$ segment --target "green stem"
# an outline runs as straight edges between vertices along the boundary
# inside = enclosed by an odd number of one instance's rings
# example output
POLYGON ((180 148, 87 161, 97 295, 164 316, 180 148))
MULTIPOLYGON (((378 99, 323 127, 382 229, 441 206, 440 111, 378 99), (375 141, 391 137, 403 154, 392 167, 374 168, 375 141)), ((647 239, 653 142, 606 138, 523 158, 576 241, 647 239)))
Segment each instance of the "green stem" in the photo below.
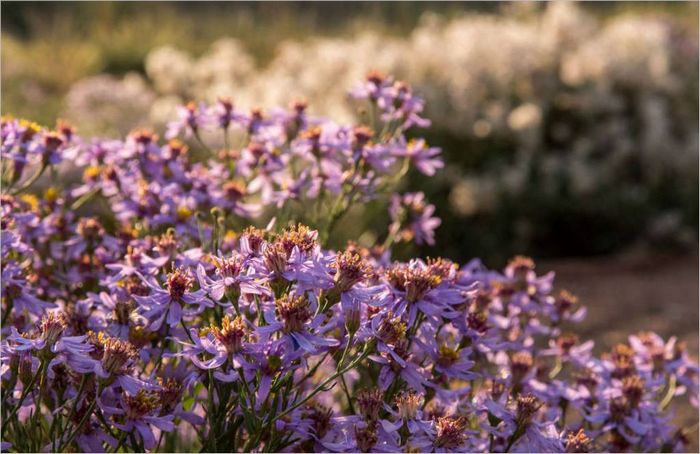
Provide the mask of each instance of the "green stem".
POLYGON ((191 335, 184 319, 183 317, 181 320, 181 324, 187 336, 192 344, 196 344, 195 343, 191 335))
POLYGON ((676 389, 677 382, 675 375, 671 375, 669 380, 669 384, 667 392, 664 398, 660 403, 658 408, 660 412, 665 410, 665 409, 670 403, 674 396, 676 389))
POLYGON ((201 137, 198 131, 194 129, 194 134, 193 134, 198 143, 211 155, 213 155, 212 151, 205 143, 201 138, 201 137))
POLYGON ((343 374, 340 375, 341 385, 342 387, 347 399, 349 408, 351 414, 356 414, 356 412, 353 405, 351 396, 345 379, 343 374))
POLYGON ((48 165, 45 162, 23 185, 17 188, 11 192, 12 196, 22 192, 27 189, 41 177, 48 165))
POLYGON ((101 191, 101 187, 97 187, 84 194, 71 204, 70 209, 74 211, 79 209, 81 207, 87 202, 95 195, 101 191))
POLYGON ((68 439, 68 441, 59 448, 58 452, 62 452, 64 447, 68 447, 73 441, 84 425, 89 419, 92 414, 94 410, 96 405, 97 399, 92 401, 85 414, 73 432, 68 439))
POLYGON ((350 370, 356 366, 369 355, 370 351, 368 348, 365 348, 365 352, 358 358, 349 364, 348 366, 332 375, 332 376, 325 380, 303 399, 275 417, 271 422, 273 422, 287 415, 305 403, 325 388, 325 386, 332 382, 339 376, 350 370))
POLYGON ((88 378, 88 374, 85 374, 82 379, 81 382, 78 392, 74 401, 71 407, 69 414, 66 421, 70 422, 74 414, 83 392, 88 378))
MULTIPOLYGON (((113 452, 116 453, 117 453, 122 446, 124 442, 126 436, 126 432, 123 432, 123 430, 118 441, 118 443, 113 452)), ((161 439, 162 437, 163 431, 161 434, 161 439)))
POLYGON ((354 333, 350 334, 346 345, 344 349, 340 359, 337 365, 336 371, 340 370, 341 369, 345 359, 351 347, 353 339, 354 339, 354 333))
MULTIPOLYGON (((13 409, 10 415, 7 419, 8 421, 13 419, 29 393, 31 389, 35 383, 40 374, 43 374, 43 372, 46 367, 46 363, 43 359, 36 373, 33 377, 29 384, 24 388, 22 394, 18 403, 13 409)), ((4 438, 5 431, 8 424, 3 424, 0 432, 4 438)), ((38 403, 37 406, 38 409, 38 403)))

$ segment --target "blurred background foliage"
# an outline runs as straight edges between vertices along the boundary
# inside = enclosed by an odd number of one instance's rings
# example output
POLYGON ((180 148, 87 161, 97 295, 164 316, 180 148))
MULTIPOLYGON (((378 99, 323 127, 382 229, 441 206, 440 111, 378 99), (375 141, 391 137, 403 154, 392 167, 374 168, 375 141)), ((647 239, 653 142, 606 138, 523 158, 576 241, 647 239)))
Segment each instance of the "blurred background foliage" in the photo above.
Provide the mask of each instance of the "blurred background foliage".
MULTIPOLYGON (((228 94, 241 106, 272 106, 305 96, 316 113, 350 120, 356 116, 343 91, 370 69, 379 69, 407 80, 428 102, 428 116, 434 120, 427 138, 444 149, 447 166, 434 180, 414 175, 407 188, 425 190, 443 220, 435 247, 419 252, 462 260, 478 255, 494 265, 517 253, 541 257, 586 256, 641 249, 683 251, 697 249, 698 203, 698 5, 694 2, 602 2, 573 4, 470 2, 275 3, 113 2, 48 3, 2 2, 2 113, 30 118, 51 126, 59 116, 73 121, 83 134, 122 134, 139 125, 162 125, 177 103, 228 94)), ((361 237, 367 243, 386 229, 385 205, 375 204, 347 215, 341 227, 346 237, 361 237), (363 234, 357 226, 370 225, 363 234), (366 223, 351 222, 361 216, 366 223)))

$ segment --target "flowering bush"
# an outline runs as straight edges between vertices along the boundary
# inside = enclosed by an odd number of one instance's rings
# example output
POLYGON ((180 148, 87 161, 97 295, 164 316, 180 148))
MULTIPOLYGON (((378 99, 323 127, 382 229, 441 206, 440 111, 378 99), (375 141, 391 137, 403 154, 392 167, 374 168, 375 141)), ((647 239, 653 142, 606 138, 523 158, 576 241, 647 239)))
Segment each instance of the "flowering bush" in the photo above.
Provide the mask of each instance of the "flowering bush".
POLYGON ((443 166, 439 151, 420 139, 406 140, 406 129, 430 124, 422 115, 423 101, 404 83, 373 73, 351 95, 366 106, 368 125, 346 126, 307 115, 305 103, 295 102, 289 109, 241 111, 225 98, 212 105, 188 103, 169 126, 164 143, 152 132, 138 129, 123 140, 83 139, 65 122, 50 131, 26 120, 2 119, 2 130, 2 449, 18 451, 334 451, 588 451, 683 450, 689 434, 671 423, 673 402, 682 395, 697 405, 697 367, 682 344, 643 332, 599 357, 570 330, 586 311, 569 292, 553 293, 553 274, 537 275, 533 261, 518 256, 501 272, 488 270, 476 259, 461 267, 445 258, 392 261, 391 246, 404 241, 432 244, 439 220, 422 193, 393 194, 393 189, 411 168, 429 177, 443 166), (326 247, 334 228, 351 206, 390 195, 390 222, 382 243, 365 247, 353 242, 337 252, 326 247), (223 143, 223 152, 211 151, 207 137, 223 143), (73 168, 82 169, 82 180, 72 181, 73 168), (50 185, 40 194, 35 186, 46 179, 50 185))
MULTIPOLYGON (((464 258, 480 252, 492 256, 515 250, 546 255, 606 253, 638 241, 657 244, 685 244, 697 236, 698 139, 697 130, 697 36, 668 18, 635 14, 616 15, 603 23, 571 2, 552 2, 539 13, 468 14, 447 19, 427 13, 407 36, 387 36, 373 29, 347 37, 281 41, 271 62, 259 68, 241 42, 228 38, 216 42, 199 59, 171 46, 150 51, 144 62, 148 85, 121 102, 114 93, 134 91, 132 78, 124 78, 124 90, 114 90, 98 77, 76 85, 67 96, 66 116, 96 128, 108 118, 110 125, 115 102, 127 113, 141 103, 154 123, 164 122, 176 105, 190 99, 216 100, 217 96, 235 96, 238 106, 279 105, 304 95, 315 112, 352 122, 356 117, 356 107, 337 86, 346 86, 376 68, 408 79, 428 99, 427 114, 434 121, 430 138, 440 138, 450 170, 425 186, 447 220, 443 233, 466 245, 469 237, 478 235, 483 241, 452 253, 464 258), (89 102, 103 96, 100 108, 89 102)), ((138 116, 129 113, 121 123, 137 125, 138 116)))

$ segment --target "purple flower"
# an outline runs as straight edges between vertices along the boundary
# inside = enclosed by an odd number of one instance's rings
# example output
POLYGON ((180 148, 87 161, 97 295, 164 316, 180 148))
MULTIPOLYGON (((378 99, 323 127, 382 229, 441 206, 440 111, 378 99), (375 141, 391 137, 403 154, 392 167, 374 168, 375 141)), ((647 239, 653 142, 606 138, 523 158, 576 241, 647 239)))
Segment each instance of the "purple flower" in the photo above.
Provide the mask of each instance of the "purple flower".
POLYGON ((274 309, 265 310, 264 314, 267 325, 258 327, 257 332, 266 337, 277 332, 281 334, 279 339, 272 344, 286 345, 291 352, 301 349, 310 353, 315 353, 320 349, 338 345, 340 343, 335 339, 321 337, 324 331, 322 324, 325 316, 321 314, 314 316, 314 309, 306 295, 286 294, 275 301, 274 309))
POLYGON ((168 128, 165 136, 167 139, 171 139, 179 135, 184 129, 186 138, 199 134, 200 129, 205 125, 208 120, 208 115, 204 104, 197 105, 196 103, 191 102, 184 106, 178 107, 178 120, 172 122, 168 124, 168 128))
POLYGON ((232 292, 233 298, 236 299, 240 296, 255 295, 266 295, 270 292, 259 283, 252 269, 248 267, 243 256, 235 253, 229 258, 223 258, 213 257, 215 267, 216 279, 209 278, 204 268, 200 263, 197 268, 197 275, 201 288, 206 290, 209 295, 215 301, 221 301, 227 291, 232 292))
POLYGON ((32 287, 29 286, 24 278, 22 269, 15 263, 10 263, 4 262, 2 272, 2 279, 1 294, 4 301, 6 299, 12 303, 14 312, 20 314, 26 311, 32 314, 39 316, 43 315, 47 310, 55 308, 57 304, 43 301, 32 294, 32 287))
POLYGON ((429 176, 433 176, 437 170, 444 167, 443 161, 437 157, 442 151, 436 147, 428 147, 426 143, 422 138, 416 140, 412 140, 407 143, 400 142, 392 151, 393 155, 406 158, 423 174, 429 176))
POLYGON ((407 241, 415 240, 417 244, 435 244, 434 231, 441 223, 440 219, 432 216, 435 210, 434 205, 425 203, 425 195, 420 191, 419 193, 408 193, 401 196, 395 193, 392 197, 389 213, 396 231, 399 235, 400 239, 407 241))
POLYGON ((65 336, 64 332, 67 327, 65 316, 61 313, 48 313, 40 322, 37 337, 23 336, 19 334, 15 327, 11 327, 11 334, 7 339, 13 345, 11 349, 17 352, 32 351, 40 357, 50 359, 49 366, 66 363, 70 368, 79 373, 91 372, 95 368, 95 363, 88 355, 94 348, 86 342, 86 336, 65 336))
POLYGON ((136 395, 132 396, 124 393, 120 398, 119 403, 119 407, 111 407, 105 404, 101 405, 102 410, 107 414, 112 416, 114 420, 113 426, 127 433, 134 432, 138 433, 143 443, 144 448, 148 450, 155 448, 156 444, 156 440, 153 431, 154 427, 160 430, 168 432, 174 430, 173 415, 158 416, 160 405, 160 400, 157 394, 140 390, 136 395), (123 422, 119 422, 114 416, 119 416, 123 417, 123 422))
POLYGON ((140 312, 147 319, 149 330, 158 330, 167 317, 167 323, 171 328, 179 324, 183 316, 189 317, 200 313, 207 307, 213 307, 213 303, 205 296, 205 290, 190 291, 194 281, 189 272, 183 268, 178 268, 167 276, 167 289, 162 288, 150 279, 142 278, 151 290, 151 294, 147 296, 134 295, 134 299, 140 304, 140 312), (183 309, 184 304, 195 307, 188 309, 183 309))

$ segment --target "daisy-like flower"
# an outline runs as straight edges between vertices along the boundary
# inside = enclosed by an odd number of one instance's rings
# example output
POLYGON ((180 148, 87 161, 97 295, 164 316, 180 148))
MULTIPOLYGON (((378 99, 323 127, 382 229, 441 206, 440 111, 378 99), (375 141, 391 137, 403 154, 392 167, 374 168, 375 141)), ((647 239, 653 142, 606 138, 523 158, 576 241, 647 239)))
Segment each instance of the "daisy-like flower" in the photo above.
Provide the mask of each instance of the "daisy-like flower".
POLYGON ((433 215, 435 211, 435 206, 431 204, 426 203, 424 194, 421 192, 416 193, 407 193, 403 195, 394 194, 392 197, 389 212, 392 221, 396 231, 404 241, 415 240, 417 244, 426 244, 431 245, 435 243, 434 231, 441 224, 441 220, 433 215))
POLYGON ((178 120, 169 123, 165 136, 168 140, 178 136, 183 130, 186 138, 197 135, 202 128, 209 121, 209 117, 205 104, 198 104, 191 102, 186 105, 178 108, 178 120))
POLYGON ((132 375, 136 361, 139 355, 134 346, 128 341, 121 339, 107 336, 102 332, 99 333, 89 332, 87 336, 88 341, 94 348, 92 354, 93 358, 97 359, 94 366, 95 373, 108 385, 116 382, 127 392, 133 395, 142 389, 153 389, 154 386, 132 375))
POLYGON ((117 407, 101 404, 102 411, 112 417, 114 426, 124 432, 129 433, 137 433, 142 442, 145 449, 150 450, 156 447, 156 440, 153 431, 154 427, 162 431, 169 432, 175 429, 172 414, 159 416, 161 401, 158 394, 154 392, 147 392, 142 389, 134 395, 122 394, 119 399, 117 407))
POLYGON ((1 295, 2 299, 11 302, 14 312, 19 313, 26 311, 32 314, 39 316, 43 315, 46 311, 57 307, 55 303, 43 301, 34 294, 32 287, 27 284, 22 268, 15 263, 3 263, 2 276, 1 295))
POLYGON ((95 368, 95 362, 88 356, 93 348, 86 340, 86 336, 64 336, 67 326, 66 316, 62 313, 52 312, 43 317, 35 332, 21 335, 15 327, 11 327, 11 335, 7 338, 12 350, 18 352, 31 351, 39 357, 49 360, 49 367, 65 363, 72 369, 79 373, 89 373, 95 368))
POLYGON ((179 324, 184 316, 189 317, 200 313, 207 307, 213 307, 214 303, 206 296, 206 290, 202 289, 191 292, 194 282, 189 271, 184 268, 177 268, 167 276, 166 290, 150 279, 143 277, 142 279, 152 292, 147 296, 134 295, 134 299, 139 303, 141 315, 147 320, 149 330, 158 331, 165 321, 171 328, 179 324))
POLYGON ((179 341, 184 347, 183 351, 176 355, 188 358, 197 367, 204 370, 217 370, 213 375, 219 380, 227 382, 239 380, 239 368, 249 366, 242 353, 252 353, 246 342, 250 329, 246 322, 239 316, 232 319, 226 315, 219 326, 212 325, 207 328, 202 328, 199 333, 194 329, 190 329, 190 336, 195 344, 179 341), (228 361, 228 365, 225 369, 220 368, 228 361))
POLYGON ((231 257, 227 258, 212 257, 215 268, 215 278, 208 277, 204 267, 200 264, 197 268, 197 275, 201 288, 206 290, 214 301, 221 301, 227 291, 231 291, 231 297, 236 301, 239 296, 254 295, 262 295, 270 292, 258 283, 253 269, 249 268, 243 256, 235 253, 231 257))
POLYGON ((282 333, 279 339, 272 344, 285 344, 292 351, 300 349, 310 353, 315 353, 322 349, 338 345, 339 341, 335 339, 322 337, 324 330, 329 328, 322 325, 325 319, 324 314, 314 315, 314 310, 307 296, 290 293, 282 296, 275 301, 274 310, 266 310, 264 314, 267 325, 258 327, 257 332, 266 337, 276 332, 282 333))
POLYGON ((446 276, 444 272, 419 260, 413 260, 408 263, 396 264, 386 271, 386 278, 391 286, 396 299, 396 303, 393 310, 397 315, 408 314, 408 324, 412 325, 420 312, 433 319, 450 318, 455 317, 453 306, 462 302, 464 298, 462 292, 448 283, 441 285, 446 276))
POLYGON ((444 167, 444 162, 438 157, 441 153, 441 149, 436 147, 429 147, 424 139, 416 139, 408 142, 400 141, 391 151, 393 155, 401 158, 405 158, 423 174, 429 176, 433 176, 437 170, 444 167))

